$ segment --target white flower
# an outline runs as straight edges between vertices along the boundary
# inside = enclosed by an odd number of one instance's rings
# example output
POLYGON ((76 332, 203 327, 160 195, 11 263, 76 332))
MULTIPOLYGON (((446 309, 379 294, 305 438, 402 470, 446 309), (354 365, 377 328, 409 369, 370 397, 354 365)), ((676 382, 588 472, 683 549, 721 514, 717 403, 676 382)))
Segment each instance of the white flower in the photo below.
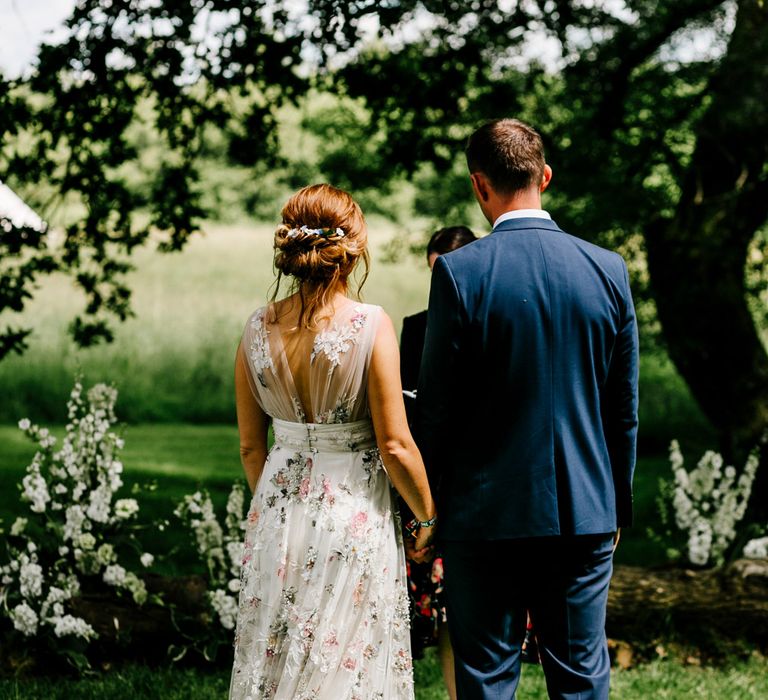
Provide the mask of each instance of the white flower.
POLYGON ((107 523, 109 519, 111 496, 111 490, 106 485, 100 485, 90 493, 90 502, 86 512, 88 518, 95 522, 102 523, 107 523))
POLYGON ((23 418, 18 422, 18 426, 22 431, 26 431, 30 429, 31 425, 31 421, 27 418, 23 418))
POLYGON ((128 572, 126 576, 124 587, 132 594, 133 599, 136 604, 141 605, 146 602, 147 596, 146 584, 135 574, 132 572, 128 572))
POLYGON ((768 536, 751 540, 745 545, 743 551, 743 556, 747 558, 768 558, 768 536))
POLYGON ((20 592, 22 596, 27 599, 35 597, 39 597, 42 593, 43 573, 42 567, 34 561, 29 559, 25 554, 22 554, 19 575, 20 592))
POLYGON ((81 618, 77 618, 71 615, 64 615, 64 616, 51 618, 54 625, 54 632, 57 637, 74 636, 89 640, 97 636, 95 631, 86 621, 81 618))
POLYGON ((28 473, 23 477, 22 482, 23 489, 22 498, 30 502, 30 508, 33 512, 40 513, 45 512, 47 503, 51 501, 46 481, 35 467, 34 463, 30 467, 28 473))
POLYGON ((115 516, 120 519, 127 519, 136 514, 139 510, 138 502, 132 498, 127 498, 123 499, 120 499, 115 502, 115 516))
POLYGON ((231 592, 235 593, 239 592, 241 584, 240 579, 236 578, 232 578, 228 583, 228 587, 231 592))
POLYGON ((114 564, 107 566, 103 574, 103 579, 106 584, 117 587, 124 587, 126 580, 126 569, 118 564, 114 564))
POLYGON ((33 636, 36 634, 39 620, 37 613, 25 602, 23 602, 10 611, 10 618, 16 630, 27 636, 33 636))
POLYGON ((227 530, 230 535, 236 535, 239 541, 241 538, 239 532, 245 529, 245 521, 243 513, 244 507, 244 488, 241 481, 236 481, 233 485, 227 500, 226 509, 226 518, 225 523, 227 530))
POLYGON ((63 540, 74 540, 80 536, 83 526, 86 521, 86 517, 82 507, 79 505, 72 505, 67 508, 65 512, 65 517, 66 521, 64 527, 63 540))
POLYGON ((116 556, 113 545, 109 543, 104 543, 97 549, 96 555, 98 562, 103 565, 107 565, 113 562, 116 558, 116 556))
POLYGON ((238 607, 236 599, 228 594, 222 589, 218 589, 208 593, 209 602, 216 612, 223 627, 229 630, 234 629, 236 622, 238 607))
POLYGON ((151 567, 154 562, 154 556, 150 553, 143 553, 140 558, 141 565, 146 568, 151 567))
POLYGON ((96 538, 92 534, 88 533, 82 533, 78 538, 77 542, 77 546, 84 550, 92 550, 96 543, 96 538))
POLYGON ((241 541, 231 541, 226 544, 227 555, 230 562, 230 570, 232 574, 239 577, 241 568, 244 548, 244 543, 241 541))
POLYGON ((17 536, 21 535, 24 531, 28 523, 28 519, 21 517, 17 517, 11 527, 10 532, 10 536, 17 536))

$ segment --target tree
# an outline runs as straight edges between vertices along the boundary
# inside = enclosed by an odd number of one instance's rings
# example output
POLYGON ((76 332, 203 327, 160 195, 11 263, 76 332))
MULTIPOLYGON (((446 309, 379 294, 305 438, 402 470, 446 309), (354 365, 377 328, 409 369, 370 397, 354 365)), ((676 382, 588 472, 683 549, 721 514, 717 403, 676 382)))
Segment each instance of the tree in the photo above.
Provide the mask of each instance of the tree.
MULTIPOLYGON (((768 108, 768 8, 759 0, 641 0, 587 4, 571 0, 516 2, 504 11, 497 2, 399 2, 380 13, 372 2, 315 2, 324 24, 350 46, 356 42, 366 14, 377 13, 383 32, 393 33, 416 12, 432 12, 432 27, 415 41, 387 51, 361 51, 336 76, 338 90, 363 99, 376 117, 373 128, 386 134, 381 152, 390 169, 412 174, 424 160, 432 163, 450 181, 452 156, 461 150, 466 134, 481 121, 503 115, 518 115, 541 127, 556 175, 550 204, 565 229, 616 243, 641 234, 647 251, 650 282, 669 353, 701 407, 721 435, 723 451, 733 458, 759 444, 768 426, 768 356, 750 308, 745 277, 747 254, 768 218, 768 108), (557 47, 547 65, 529 57, 535 41, 557 47), (685 42, 704 32, 710 37, 705 52, 685 42)), ((755 488, 754 505, 768 504, 768 467, 763 468, 755 488)))

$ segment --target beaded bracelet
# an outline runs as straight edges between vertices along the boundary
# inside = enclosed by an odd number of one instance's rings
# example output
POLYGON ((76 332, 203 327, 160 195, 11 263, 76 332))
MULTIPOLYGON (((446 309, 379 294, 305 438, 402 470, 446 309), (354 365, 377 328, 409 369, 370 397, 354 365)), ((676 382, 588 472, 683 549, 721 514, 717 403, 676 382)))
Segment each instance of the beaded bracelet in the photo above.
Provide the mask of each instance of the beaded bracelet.
POLYGON ((415 537, 417 531, 422 528, 429 528, 434 526, 438 520, 436 515, 425 521, 420 521, 415 517, 408 522, 405 526, 405 529, 408 535, 415 537))

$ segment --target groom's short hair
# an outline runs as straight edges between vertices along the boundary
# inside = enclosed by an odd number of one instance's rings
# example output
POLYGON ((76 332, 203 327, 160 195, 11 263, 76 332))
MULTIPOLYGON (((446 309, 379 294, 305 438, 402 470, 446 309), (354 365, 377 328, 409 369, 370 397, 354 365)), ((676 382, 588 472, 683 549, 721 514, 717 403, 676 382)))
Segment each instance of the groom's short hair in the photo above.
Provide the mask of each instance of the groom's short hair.
POLYGON ((503 194, 510 194, 522 190, 540 182, 544 174, 545 160, 543 142, 537 131, 530 126, 516 119, 506 118, 487 122, 478 128, 469 138, 465 153, 470 173, 481 172, 487 177, 495 190, 503 194))

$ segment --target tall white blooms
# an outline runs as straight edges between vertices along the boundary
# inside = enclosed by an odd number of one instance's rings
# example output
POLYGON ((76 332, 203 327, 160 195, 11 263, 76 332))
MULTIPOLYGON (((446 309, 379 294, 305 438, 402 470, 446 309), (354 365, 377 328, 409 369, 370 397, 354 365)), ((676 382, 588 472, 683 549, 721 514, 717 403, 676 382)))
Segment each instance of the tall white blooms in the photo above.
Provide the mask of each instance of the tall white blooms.
POLYGON ((758 458, 756 452, 750 455, 740 476, 734 466, 725 466, 721 455, 713 451, 706 451, 694 469, 689 472, 685 469, 683 456, 678 442, 674 439, 670 446, 670 463, 674 477, 672 496, 672 504, 676 526, 687 536, 686 555, 691 563, 702 566, 709 563, 722 564, 726 550, 736 536, 736 526, 744 516, 758 465, 758 458))
MULTIPOLYGON (((48 429, 36 425, 26 418, 19 421, 19 428, 37 444, 37 450, 22 480, 22 500, 28 504, 30 515, 15 519, 7 537, 8 562, 0 566, 0 615, 7 615, 17 630, 28 636, 51 634, 58 638, 72 637, 91 641, 97 634, 86 621, 68 613, 67 608, 71 599, 80 593, 80 576, 99 576, 106 584, 125 590, 139 605, 147 599, 146 585, 137 575, 120 564, 118 552, 125 539, 123 534, 140 509, 135 498, 114 499, 122 484, 123 465, 117 457, 124 441, 114 432, 116 390, 101 383, 84 393, 82 384, 77 380, 67 403, 68 424, 60 447, 48 429), (54 533, 54 538, 33 539, 33 532, 54 533)), ((146 553, 142 557, 143 565, 153 555, 146 553)))
POLYGON ((198 553, 208 570, 209 580, 208 600, 216 614, 222 628, 229 631, 235 627, 237 613, 243 552, 243 539, 246 520, 244 516, 245 500, 244 483, 239 481, 234 484, 228 497, 223 528, 217 517, 209 493, 199 491, 185 497, 174 512, 191 528, 198 553))

